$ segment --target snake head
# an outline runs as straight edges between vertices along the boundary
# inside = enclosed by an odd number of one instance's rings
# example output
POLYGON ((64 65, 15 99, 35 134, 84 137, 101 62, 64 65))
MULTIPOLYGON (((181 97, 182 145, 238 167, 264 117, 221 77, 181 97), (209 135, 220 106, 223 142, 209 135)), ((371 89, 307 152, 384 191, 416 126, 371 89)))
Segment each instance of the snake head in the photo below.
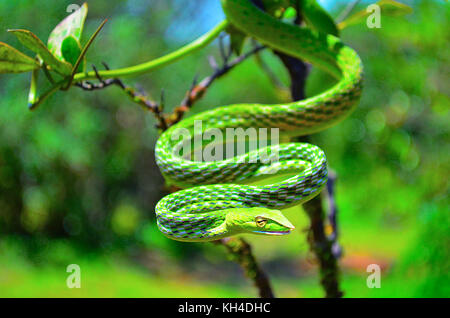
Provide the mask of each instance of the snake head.
POLYGON ((290 233, 295 228, 287 218, 278 210, 273 210, 265 208, 241 208, 237 209, 230 209, 227 214, 226 221, 227 228, 230 232, 239 233, 250 233, 264 235, 285 235, 290 233))

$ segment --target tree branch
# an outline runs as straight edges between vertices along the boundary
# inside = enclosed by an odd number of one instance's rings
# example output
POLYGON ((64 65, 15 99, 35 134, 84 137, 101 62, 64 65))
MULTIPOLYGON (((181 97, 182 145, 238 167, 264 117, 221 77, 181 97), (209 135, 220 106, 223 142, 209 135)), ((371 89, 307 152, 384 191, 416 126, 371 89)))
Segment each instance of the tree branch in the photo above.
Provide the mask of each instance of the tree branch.
POLYGON ((253 257, 251 246, 244 239, 240 238, 233 237, 219 240, 214 242, 216 244, 220 244, 224 246, 227 250, 232 260, 236 261, 243 269, 247 277, 252 280, 255 286, 258 289, 260 298, 275 298, 269 279, 258 264, 254 256, 253 257))
POLYGON ((318 260, 320 269, 320 280, 325 292, 327 298, 338 298, 343 296, 343 292, 339 289, 339 271, 337 259, 332 251, 333 243, 325 234, 325 215, 322 206, 321 196, 317 196, 303 205, 303 206, 309 217, 311 222, 310 231, 308 238, 311 250, 314 252, 318 260))
MULTIPOLYGON (((184 114, 190 110, 195 103, 203 97, 207 90, 213 83, 216 80, 226 74, 235 67, 253 55, 266 47, 261 45, 254 47, 251 51, 239 56, 230 62, 228 62, 231 52, 225 54, 221 40, 221 54, 223 61, 222 67, 218 67, 214 58, 210 57, 210 63, 214 70, 213 74, 205 78, 199 83, 194 79, 193 84, 180 104, 174 110, 171 114, 163 114, 163 109, 162 105, 146 98, 144 94, 140 94, 133 88, 124 84, 122 80, 118 78, 106 79, 105 81, 101 76, 101 74, 94 65, 92 66, 99 82, 95 83, 89 81, 85 81, 75 84, 75 86, 87 91, 101 90, 114 85, 120 87, 130 98, 134 102, 153 113, 158 122, 157 127, 163 131, 167 130, 171 126, 177 123, 183 118, 184 114)), ((102 63, 108 71, 109 69, 106 63, 102 63)))
MULTIPOLYGON (((163 131, 167 129, 168 125, 162 113, 162 109, 161 105, 151 100, 147 99, 145 95, 139 93, 133 88, 124 84, 124 82, 118 78, 109 79, 103 80, 94 64, 93 68, 99 82, 100 83, 93 83, 89 81, 80 82, 75 84, 75 86, 87 91, 91 91, 104 89, 110 86, 115 85, 122 89, 125 93, 131 100, 139 105, 146 110, 151 111, 154 115, 158 122, 158 128, 162 129, 163 131)), ((109 69, 108 64, 104 63, 103 64, 108 71, 109 69)))
POLYGON ((250 51, 236 58, 232 61, 228 63, 229 54, 224 54, 222 49, 223 66, 219 68, 213 57, 209 58, 211 66, 214 70, 213 74, 205 78, 197 85, 195 78, 191 88, 187 92, 182 102, 174 110, 172 114, 165 117, 170 126, 178 122, 183 118, 184 114, 190 110, 195 103, 203 97, 207 90, 213 83, 216 80, 226 74, 236 66, 251 56, 264 49, 264 46, 257 46, 250 51))

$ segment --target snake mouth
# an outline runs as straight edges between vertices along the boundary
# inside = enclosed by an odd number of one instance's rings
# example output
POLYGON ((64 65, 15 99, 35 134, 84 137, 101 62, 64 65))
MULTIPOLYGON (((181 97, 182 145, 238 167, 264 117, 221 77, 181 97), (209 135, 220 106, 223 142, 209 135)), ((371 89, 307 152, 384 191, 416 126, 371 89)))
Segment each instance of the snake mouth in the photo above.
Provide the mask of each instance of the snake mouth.
POLYGON ((274 236, 286 235, 290 233, 291 231, 292 230, 288 230, 286 231, 255 231, 255 233, 257 233, 269 235, 276 235, 274 236))

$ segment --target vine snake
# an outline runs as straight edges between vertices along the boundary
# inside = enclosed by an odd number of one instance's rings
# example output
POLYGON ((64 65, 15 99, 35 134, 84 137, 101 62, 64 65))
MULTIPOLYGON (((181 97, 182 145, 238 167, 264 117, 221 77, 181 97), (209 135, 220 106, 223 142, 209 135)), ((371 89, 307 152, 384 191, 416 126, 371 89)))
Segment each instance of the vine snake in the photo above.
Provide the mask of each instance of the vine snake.
POLYGON ((270 105, 258 104, 238 104, 219 107, 184 119, 161 134, 155 146, 156 162, 167 182, 184 189, 162 198, 155 207, 158 228, 166 236, 175 240, 193 242, 211 241, 242 233, 250 233, 264 235, 282 235, 290 233, 295 228, 280 210, 289 206, 303 203, 320 193, 327 181, 327 161, 324 152, 316 146, 306 143, 291 143, 273 144, 227 159, 210 161, 200 161, 179 152, 181 140, 173 138, 178 129, 184 129, 192 139, 195 132, 195 122, 202 121, 202 134, 213 129, 224 131, 228 128, 279 128, 281 134, 291 137, 315 133, 330 127, 348 116, 355 108, 362 90, 362 62, 355 51, 341 42, 339 38, 312 30, 306 27, 299 27, 282 22, 259 9, 248 0, 221 0, 228 23, 267 46, 291 56, 303 59, 329 73, 338 80, 334 86, 320 94, 304 100, 291 103, 270 105), (258 184, 258 181, 274 175, 266 174, 269 168, 275 168, 281 180, 268 184, 258 184), (277 153, 277 162, 262 160, 265 154, 272 156, 277 153), (249 158, 257 158, 256 162, 249 163, 249 158), (256 184, 248 185, 253 180, 257 180, 256 184))

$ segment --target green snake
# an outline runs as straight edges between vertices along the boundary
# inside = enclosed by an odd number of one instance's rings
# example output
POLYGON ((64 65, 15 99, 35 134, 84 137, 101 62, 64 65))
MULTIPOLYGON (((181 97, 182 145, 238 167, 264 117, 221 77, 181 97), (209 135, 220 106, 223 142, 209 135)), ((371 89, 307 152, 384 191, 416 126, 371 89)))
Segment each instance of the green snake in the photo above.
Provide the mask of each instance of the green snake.
POLYGON ((290 233, 294 227, 280 210, 292 205, 304 203, 320 193, 327 181, 327 161, 324 152, 316 146, 306 143, 293 143, 271 144, 224 160, 204 161, 179 153, 182 141, 172 137, 182 129, 192 139, 196 133, 195 124, 201 121, 201 133, 205 134, 213 129, 223 132, 228 128, 279 128, 281 135, 291 137, 319 132, 339 122, 351 113, 357 105, 362 89, 362 62, 355 51, 341 42, 339 38, 312 30, 306 27, 299 27, 280 21, 254 6, 249 0, 221 0, 228 23, 267 46, 290 56, 303 59, 329 73, 338 80, 333 87, 318 95, 304 100, 291 103, 270 105, 256 104, 238 104, 219 107, 184 119, 161 134, 157 142, 155 150, 157 164, 168 183, 184 189, 166 196, 158 202, 155 208, 158 228, 166 236, 175 240, 193 242, 211 241, 242 233, 250 233, 264 235, 281 235, 290 233), (280 179, 276 182, 260 186, 258 182, 274 175, 267 172, 273 167, 280 179), (275 155, 277 160, 267 160, 275 155), (248 185, 256 180, 256 184, 248 185))

